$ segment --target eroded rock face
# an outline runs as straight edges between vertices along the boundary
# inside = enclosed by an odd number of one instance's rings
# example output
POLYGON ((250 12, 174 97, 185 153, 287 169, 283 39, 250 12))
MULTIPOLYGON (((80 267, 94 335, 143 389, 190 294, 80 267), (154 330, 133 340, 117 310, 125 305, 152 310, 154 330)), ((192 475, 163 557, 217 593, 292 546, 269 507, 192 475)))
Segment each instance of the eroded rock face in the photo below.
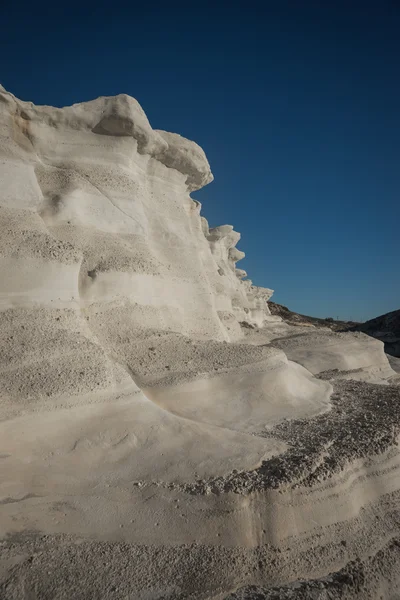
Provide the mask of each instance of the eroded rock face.
MULTIPOLYGON (((219 242, 204 238, 198 203, 191 200, 189 192, 209 183, 213 179, 207 159, 198 145, 175 134, 153 130, 137 101, 125 95, 97 100, 64 108, 40 107, 20 101, 3 90, 1 94, 1 175, 3 183, 1 202, 2 221, 10 235, 15 235, 15 220, 22 236, 34 247, 27 260, 33 264, 24 267, 14 253, 5 268, 14 272, 27 267, 29 272, 51 270, 51 264, 38 264, 51 258, 64 272, 64 295, 52 286, 50 273, 46 278, 48 300, 54 309, 58 303, 67 301, 83 308, 95 298, 118 302, 119 290, 135 305, 140 325, 146 326, 145 311, 153 327, 177 330, 190 335, 230 340, 231 334, 218 315, 219 311, 232 313, 237 307, 248 308, 247 288, 231 277, 221 276, 218 271, 234 272, 234 265, 244 254, 234 248, 241 235, 223 227, 214 230, 219 242), (70 267, 65 268, 66 256, 74 254, 70 267), (225 297, 222 308, 217 296, 225 297)), ((27 289, 15 289, 9 304, 21 306, 28 301, 32 286, 26 279, 27 289)))
POLYGON ((302 365, 315 375, 328 371, 336 370, 342 373, 344 378, 368 381, 376 383, 383 383, 397 377, 390 365, 384 352, 383 344, 361 333, 345 332, 333 332, 327 328, 321 329, 310 328, 306 333, 302 332, 297 335, 280 339, 276 339, 271 343, 276 347, 282 349, 289 359, 302 365))
POLYGON ((237 247, 241 236, 229 225, 210 228, 189 192, 213 180, 209 165, 200 146, 175 134, 153 130, 139 104, 125 94, 59 109, 19 101, 0 88, 0 498, 0 530, 15 535, 2 544, 0 563, 0 596, 20 599, 27 589, 35 589, 40 596, 71 595, 71 581, 78 582, 73 597, 186 597, 201 598, 218 596, 254 582, 271 586, 330 573, 371 549, 370 539, 385 540, 398 529, 386 496, 397 502, 400 458, 396 442, 399 433, 398 388, 341 379, 366 379, 385 383, 393 377, 380 342, 355 333, 342 334, 291 325, 270 314, 267 304, 273 290, 254 286, 237 264, 244 255, 237 247), (26 530, 40 532, 30 537, 18 536, 26 530), (75 543, 83 535, 90 543, 75 543), (376 523, 374 513, 385 516, 376 523), (349 540, 344 557, 343 540, 349 540))
POLYGON ((278 322, 282 320, 278 317, 273 317, 270 313, 267 302, 274 292, 270 289, 253 286, 250 279, 243 280, 247 275, 246 271, 236 268, 236 263, 245 257, 245 253, 235 248, 241 238, 240 234, 234 230, 232 225, 224 225, 209 229, 208 221, 202 217, 202 226, 204 234, 208 240, 211 253, 217 265, 219 278, 216 278, 214 272, 211 279, 217 300, 218 312, 221 319, 229 328, 231 340, 242 338, 242 333, 238 325, 239 323, 262 327, 265 323, 273 321, 278 322))
MULTIPOLYGON (((73 372, 79 383, 79 393, 97 392, 129 380, 126 370, 133 368, 140 380, 148 358, 132 359, 135 339, 157 332, 180 334, 194 340, 241 341, 245 326, 259 328, 282 319, 270 314, 267 302, 273 290, 254 286, 237 264, 245 255, 237 247, 241 237, 230 224, 210 228, 206 219, 200 216, 201 205, 190 198, 190 192, 213 180, 206 155, 198 145, 176 134, 152 129, 144 112, 136 100, 126 95, 106 97, 60 109, 20 101, 3 89, 0 93, 0 175, 2 182, 0 201, 1 242, 0 283, 1 320, 3 332, 17 331, 4 342, 12 354, 16 339, 21 339, 20 358, 13 369, 5 365, 6 393, 15 397, 37 387, 47 397, 71 392, 65 372, 73 372), (33 322, 32 341, 37 348, 35 368, 23 338, 33 322), (47 350, 63 334, 65 339, 55 365, 47 350)), ((291 350, 292 342, 286 342, 275 347, 287 350, 289 357, 314 372, 310 364, 291 350)), ((349 365, 341 357, 348 352, 343 341, 339 340, 338 365, 349 365)), ((391 368, 380 364, 380 372, 386 378, 391 368)), ((278 336, 270 332, 267 336, 269 341, 278 336)))
MULTIPOLYGON (((2 235, 0 269, 1 319, 4 332, 20 323, 23 328, 30 310, 36 330, 42 332, 35 341, 44 360, 54 360, 45 352, 51 339, 65 331, 64 317, 68 308, 68 330, 77 333, 66 335, 59 363, 61 373, 72 352, 78 364, 90 365, 76 371, 82 381, 81 392, 109 386, 122 377, 106 354, 125 342, 106 333, 105 320, 113 332, 120 330, 120 324, 126 322, 133 331, 155 330, 177 332, 197 339, 232 340, 242 337, 239 322, 261 323, 269 314, 268 306, 247 281, 243 283, 235 274, 235 263, 244 255, 235 248, 240 236, 230 225, 209 230, 206 221, 200 217, 200 206, 188 193, 212 181, 213 177, 203 150, 196 144, 178 135, 152 129, 144 112, 136 100, 125 95, 107 97, 61 109, 22 102, 4 90, 0 92, 0 175, 1 179, 0 212, 2 235), (103 376, 89 376, 89 371, 103 376)), ((14 375, 8 371, 10 394, 18 393, 29 387, 29 377, 24 367, 18 389, 14 375)), ((60 391, 62 378, 56 383, 49 380, 44 394, 51 394, 51 387, 60 391)), ((21 351, 22 360, 29 360, 26 345, 21 351)))

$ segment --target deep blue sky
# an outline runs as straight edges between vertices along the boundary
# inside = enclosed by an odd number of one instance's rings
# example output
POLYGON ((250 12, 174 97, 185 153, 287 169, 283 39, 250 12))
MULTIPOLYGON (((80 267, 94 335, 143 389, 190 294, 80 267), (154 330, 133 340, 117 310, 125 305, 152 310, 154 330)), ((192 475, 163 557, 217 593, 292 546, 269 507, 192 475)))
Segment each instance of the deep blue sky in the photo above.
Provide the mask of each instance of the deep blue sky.
POLYGON ((196 141, 206 150, 216 181, 194 195, 203 203, 203 213, 212 225, 231 223, 242 233, 240 247, 248 255, 238 266, 245 268, 255 283, 276 289, 274 299, 301 313, 363 320, 400 307, 400 5, 399 1, 283 0, 256 2, 149 2, 147 7, 129 3, 49 3, 7 1, 0 7, 0 82, 21 99, 58 106, 124 92, 139 99, 153 127, 177 132, 196 141))

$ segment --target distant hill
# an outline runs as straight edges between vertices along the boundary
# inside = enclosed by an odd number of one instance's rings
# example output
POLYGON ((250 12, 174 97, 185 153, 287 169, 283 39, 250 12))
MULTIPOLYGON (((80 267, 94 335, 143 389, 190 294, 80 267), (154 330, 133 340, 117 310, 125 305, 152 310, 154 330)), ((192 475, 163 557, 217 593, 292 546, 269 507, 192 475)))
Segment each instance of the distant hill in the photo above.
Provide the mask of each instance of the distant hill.
POLYGON ((287 307, 271 301, 268 302, 271 314, 280 316, 284 321, 289 323, 292 325, 296 325, 303 326, 312 325, 316 327, 328 327, 335 331, 344 331, 359 325, 357 322, 349 321, 343 321, 335 320, 331 317, 325 318, 318 318, 300 314, 289 310, 287 307))
POLYGON ((385 346, 385 352, 396 357, 400 357, 400 309, 385 314, 358 325, 354 329, 365 333, 384 342, 385 346))
POLYGON ((384 343, 386 353, 395 357, 400 357, 400 310, 393 311, 380 316, 363 323, 359 323, 351 321, 341 321, 330 318, 323 319, 304 315, 291 311, 285 306, 270 301, 268 303, 271 314, 280 316, 284 321, 293 325, 305 326, 310 325, 317 327, 328 327, 335 331, 359 331, 380 340, 384 343))

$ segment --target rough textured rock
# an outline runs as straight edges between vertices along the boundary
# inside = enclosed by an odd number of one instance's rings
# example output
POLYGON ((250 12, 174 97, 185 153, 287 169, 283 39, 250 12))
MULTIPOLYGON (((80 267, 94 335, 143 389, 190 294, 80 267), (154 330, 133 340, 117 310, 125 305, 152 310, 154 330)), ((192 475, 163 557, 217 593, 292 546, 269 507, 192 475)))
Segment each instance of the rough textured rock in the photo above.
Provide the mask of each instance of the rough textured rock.
POLYGON ((271 316, 267 301, 273 295, 273 290, 254 286, 250 279, 242 280, 248 275, 245 271, 236 268, 236 263, 246 255, 235 247, 242 237, 234 230, 232 225, 224 225, 210 229, 207 220, 202 216, 202 228, 205 236, 209 243, 211 253, 218 267, 219 279, 213 278, 214 285, 213 289, 215 294, 221 320, 230 324, 231 339, 242 337, 242 332, 238 327, 238 323, 261 327, 268 321, 280 321, 280 318, 271 316))
POLYGON ((339 333, 286 323, 267 308, 272 290, 254 286, 237 264, 245 254, 236 247, 241 237, 229 224, 210 228, 189 192, 209 183, 213 174, 200 146, 175 134, 153 130, 138 102, 124 94, 59 109, 22 102, 0 87, 0 526, 1 530, 0 591, 1 599, 190 598, 258 597, 290 597, 293 588, 304 596, 315 589, 341 594, 344 581, 349 597, 362 597, 360 589, 389 598, 399 578, 394 564, 398 547, 387 540, 399 537, 399 385, 378 341, 359 333, 339 333), (361 581, 361 573, 372 565, 374 576, 361 581), (390 583, 382 589, 383 572, 390 583))
POLYGON ((351 371, 350 378, 376 382, 384 382, 396 376, 389 363, 382 343, 372 339, 361 333, 347 333, 333 332, 328 329, 314 329, 313 331, 309 331, 288 337, 273 340, 272 344, 285 352, 289 359, 301 364, 314 374, 336 369, 343 372, 351 371))

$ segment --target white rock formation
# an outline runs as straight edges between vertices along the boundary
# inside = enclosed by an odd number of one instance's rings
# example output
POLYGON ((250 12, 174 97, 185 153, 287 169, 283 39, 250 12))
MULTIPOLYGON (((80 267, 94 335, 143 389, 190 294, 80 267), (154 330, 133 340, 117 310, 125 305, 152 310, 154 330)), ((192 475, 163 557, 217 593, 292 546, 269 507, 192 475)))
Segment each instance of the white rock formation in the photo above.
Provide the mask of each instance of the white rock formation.
POLYGON ((217 271, 220 278, 216 278, 214 269, 210 274, 218 309, 218 313, 222 321, 229 325, 230 339, 242 337, 242 333, 237 323, 245 323, 261 327, 268 321, 281 321, 280 317, 273 317, 270 313, 267 301, 273 294, 272 290, 253 286, 251 280, 242 280, 248 275, 245 271, 236 268, 236 263, 245 257, 244 252, 239 251, 236 246, 240 239, 240 234, 232 229, 232 225, 225 225, 209 229, 208 222, 202 217, 202 226, 204 234, 209 242, 211 253, 218 267, 217 271))
MULTIPOLYGON (((330 418, 332 384, 313 375, 334 368, 357 372, 354 376, 385 381, 393 374, 377 341, 366 344, 361 334, 339 336, 311 331, 309 335, 271 315, 266 303, 273 290, 256 287, 236 265, 245 254, 236 248, 240 236, 229 224, 210 229, 190 193, 213 180, 209 164, 200 146, 175 134, 153 130, 139 104, 127 95, 103 98, 61 109, 24 103, 0 88, 0 480, 1 528, 4 533, 37 530, 50 534, 64 533, 139 544, 217 544, 215 523, 226 525, 226 513, 233 525, 223 536, 224 545, 241 548, 289 540, 291 547, 295 532, 311 536, 310 503, 299 494, 270 493, 267 501, 245 495, 219 499, 208 480, 234 481, 238 470, 244 472, 233 490, 248 490, 253 479, 263 481, 263 461, 277 461, 296 441, 273 438, 270 429, 291 419, 330 418), (187 504, 188 520, 175 501, 200 476, 202 493, 187 504)), ((313 517, 323 528, 346 518, 343 506, 327 516, 333 495, 329 490, 313 517)), ((272 464, 268 486, 302 477, 303 464, 287 475, 284 465, 272 464)), ((323 464, 331 441, 309 448, 319 466, 323 464)), ((119 597, 146 597, 134 592, 119 597)))
MULTIPOLYGON (((152 130, 144 113, 136 101, 125 95, 97 100, 61 109, 34 106, 3 91, 1 95, 1 124, 3 139, 1 169, 3 188, 1 203, 5 220, 13 218, 7 210, 12 209, 22 235, 29 240, 32 251, 23 243, 26 260, 15 265, 15 255, 3 267, 25 282, 26 290, 8 281, 3 304, 22 305, 38 294, 36 301, 43 301, 45 294, 54 309, 57 304, 72 306, 115 301, 122 297, 129 297, 131 305, 130 319, 136 319, 139 325, 181 332, 198 337, 224 340, 238 335, 237 323, 225 326, 226 316, 236 312, 242 321, 255 308, 257 315, 256 322, 261 324, 260 302, 247 299, 248 283, 242 284, 233 276, 235 262, 244 255, 234 248, 240 234, 226 232, 225 242, 218 244, 210 237, 209 242, 215 255, 213 260, 202 232, 199 204, 190 198, 189 192, 211 182, 212 176, 206 157, 199 146, 175 134, 152 130), (46 279, 33 294, 31 282, 20 269, 39 273, 46 279), (57 277, 63 280, 63 290, 53 279, 51 264, 56 265, 57 277)), ((222 240, 226 226, 212 231, 219 232, 222 240)), ((9 230, 15 235, 15 226, 10 222, 9 230)), ((261 309, 268 315, 266 303, 261 309)))
POLYGON ((397 376, 390 365, 382 343, 361 333, 354 332, 336 333, 328 329, 312 329, 311 331, 272 341, 274 346, 283 350, 289 359, 302 365, 314 374, 334 370, 342 371, 341 377, 349 379, 368 381, 375 383, 386 383, 392 380, 397 380, 397 376))
MULTIPOLYGON (((254 287, 236 271, 236 262, 244 255, 235 248, 240 236, 230 225, 209 230, 206 220, 200 217, 200 204, 190 198, 189 192, 213 180, 207 159, 199 146, 177 135, 153 130, 137 101, 123 94, 65 108, 36 107, 4 91, 0 92, 0 223, 1 229, 0 284, 0 322, 3 339, 0 363, 2 416, 20 416, 22 411, 43 411, 44 407, 99 403, 128 394, 134 399, 126 419, 134 423, 128 431, 123 423, 121 437, 140 439, 136 423, 146 430, 163 421, 167 440, 177 426, 173 418, 191 418, 202 436, 212 439, 219 426, 222 462, 206 460, 212 472, 228 469, 232 460, 223 449, 224 443, 238 464, 247 443, 247 468, 283 445, 265 440, 249 444, 239 436, 250 430, 266 427, 288 416, 295 405, 301 415, 311 415, 329 409, 330 383, 314 380, 305 369, 289 361, 280 349, 225 343, 243 338, 240 321, 259 325, 271 318, 266 301, 272 291, 254 287), (200 394, 197 413, 172 401, 195 385, 200 394), (247 385, 254 389, 254 415, 249 421, 247 385), (222 421, 206 406, 215 401, 225 415, 222 421), (161 418, 157 403, 177 417, 161 418), (176 392, 159 396, 166 385, 176 392), (230 395, 236 395, 235 408, 229 406, 230 395), (142 387, 153 404, 140 393, 142 387)), ((153 450, 143 449, 142 472, 151 469, 153 450)), ((172 453, 164 447, 170 466, 164 465, 164 477, 171 477, 172 453)), ((58 428, 57 439, 70 439, 70 424, 64 434, 62 422, 58 428)), ((158 452, 164 444, 163 436, 153 438, 158 452)), ((194 436, 186 429, 180 443, 194 436)), ((128 442, 123 451, 129 457, 132 448, 128 442)), ((111 446, 116 435, 106 437, 111 446)), ((187 468, 182 466, 181 475, 184 479, 187 468)))

